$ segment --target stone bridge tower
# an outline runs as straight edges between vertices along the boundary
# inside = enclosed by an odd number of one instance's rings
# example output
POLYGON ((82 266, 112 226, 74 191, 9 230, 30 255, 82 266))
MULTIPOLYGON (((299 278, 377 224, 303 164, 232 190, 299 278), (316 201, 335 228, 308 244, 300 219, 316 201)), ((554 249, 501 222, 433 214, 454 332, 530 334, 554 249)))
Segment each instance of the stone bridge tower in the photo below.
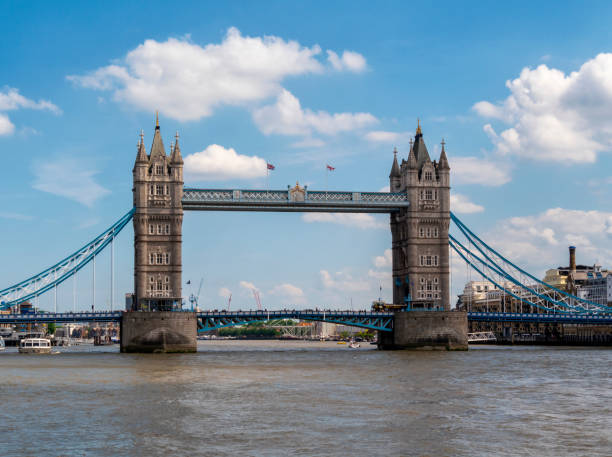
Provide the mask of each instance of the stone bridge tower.
POLYGON ((431 161, 419 123, 413 143, 411 140, 408 159, 398 164, 396 151, 390 175, 390 192, 407 192, 411 206, 391 215, 393 274, 393 304, 408 304, 410 309, 450 310, 450 283, 448 234, 450 219, 450 169, 447 159, 443 142, 439 161, 431 161))
POLYGON ((182 258, 181 254, 182 228, 183 163, 177 134, 175 143, 171 148, 171 153, 167 157, 160 132, 159 122, 156 115, 156 125, 150 155, 146 153, 142 132, 138 147, 138 151, 133 171, 133 203, 136 210, 133 218, 135 255, 134 262, 134 296, 132 309, 136 311, 172 311, 181 306, 182 298, 182 258))

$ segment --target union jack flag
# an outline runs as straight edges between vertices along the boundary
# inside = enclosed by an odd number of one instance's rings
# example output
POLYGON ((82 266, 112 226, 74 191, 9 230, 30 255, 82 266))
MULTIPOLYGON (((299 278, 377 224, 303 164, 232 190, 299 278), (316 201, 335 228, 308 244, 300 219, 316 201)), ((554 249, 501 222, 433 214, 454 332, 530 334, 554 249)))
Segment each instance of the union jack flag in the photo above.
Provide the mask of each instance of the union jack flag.
POLYGON ((270 170, 275 170, 275 166, 269 163, 267 163, 267 169, 270 170))
POLYGON ((329 171, 334 171, 335 169, 335 167, 333 167, 328 164, 326 166, 329 171))

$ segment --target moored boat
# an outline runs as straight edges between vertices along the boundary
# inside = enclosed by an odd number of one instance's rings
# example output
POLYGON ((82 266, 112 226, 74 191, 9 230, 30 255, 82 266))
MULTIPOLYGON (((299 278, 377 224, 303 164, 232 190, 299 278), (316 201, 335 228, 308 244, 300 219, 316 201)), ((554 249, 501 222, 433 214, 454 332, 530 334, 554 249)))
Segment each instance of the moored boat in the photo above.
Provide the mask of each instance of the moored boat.
POLYGON ((20 341, 18 352, 21 353, 37 353, 46 354, 51 353, 51 340, 44 338, 25 338, 20 341))
POLYGON ((1 335, 0 338, 0 351, 3 351, 5 348, 5 344, 4 340, 1 335))

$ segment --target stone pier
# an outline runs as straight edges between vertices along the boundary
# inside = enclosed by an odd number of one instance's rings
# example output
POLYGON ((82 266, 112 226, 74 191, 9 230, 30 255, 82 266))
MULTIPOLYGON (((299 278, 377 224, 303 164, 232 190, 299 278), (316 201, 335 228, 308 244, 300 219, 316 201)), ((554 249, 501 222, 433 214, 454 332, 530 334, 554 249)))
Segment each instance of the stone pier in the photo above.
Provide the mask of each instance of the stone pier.
POLYGON ((120 326, 120 352, 158 353, 197 352, 197 318, 194 312, 159 312, 131 311, 123 313, 120 326))
POLYGON ((468 350, 467 331, 468 326, 467 319, 467 313, 451 311, 409 311, 395 313, 393 332, 379 332, 378 348, 383 350, 402 349, 441 350, 468 350))

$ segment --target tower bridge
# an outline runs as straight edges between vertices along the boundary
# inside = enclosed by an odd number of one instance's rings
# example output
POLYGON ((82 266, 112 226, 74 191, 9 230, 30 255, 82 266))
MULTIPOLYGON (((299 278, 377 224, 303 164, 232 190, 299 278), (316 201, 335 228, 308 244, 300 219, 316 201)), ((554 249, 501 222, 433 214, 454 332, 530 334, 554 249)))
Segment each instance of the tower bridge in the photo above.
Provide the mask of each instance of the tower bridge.
POLYGON ((255 321, 282 318, 291 318, 341 323, 379 331, 379 348, 430 347, 467 349, 467 318, 477 321, 488 319, 506 322, 523 321, 587 323, 609 323, 612 308, 577 297, 542 282, 507 259, 484 242, 450 211, 450 168, 443 141, 439 159, 431 160, 419 124, 406 159, 399 160, 395 150, 390 175, 390 192, 338 191, 313 190, 298 184, 285 190, 184 188, 183 165, 178 133, 167 155, 157 120, 152 143, 148 153, 141 133, 133 170, 133 208, 108 229, 82 248, 38 274, 0 291, 0 310, 8 308, 52 290, 57 294, 57 287, 89 263, 104 249, 112 245, 119 232, 132 220, 134 229, 134 286, 131 309, 122 312, 82 313, 10 314, 0 315, 0 323, 18 322, 121 321, 121 351, 195 351, 196 332, 255 321), (392 282, 394 311, 307 311, 292 309, 281 311, 207 311, 197 313, 182 311, 182 224, 184 211, 342 212, 389 214, 392 239, 392 282), (531 313, 470 313, 450 311, 450 250, 486 280, 521 303, 531 313), (449 232, 451 221, 468 241, 463 243, 449 232))

